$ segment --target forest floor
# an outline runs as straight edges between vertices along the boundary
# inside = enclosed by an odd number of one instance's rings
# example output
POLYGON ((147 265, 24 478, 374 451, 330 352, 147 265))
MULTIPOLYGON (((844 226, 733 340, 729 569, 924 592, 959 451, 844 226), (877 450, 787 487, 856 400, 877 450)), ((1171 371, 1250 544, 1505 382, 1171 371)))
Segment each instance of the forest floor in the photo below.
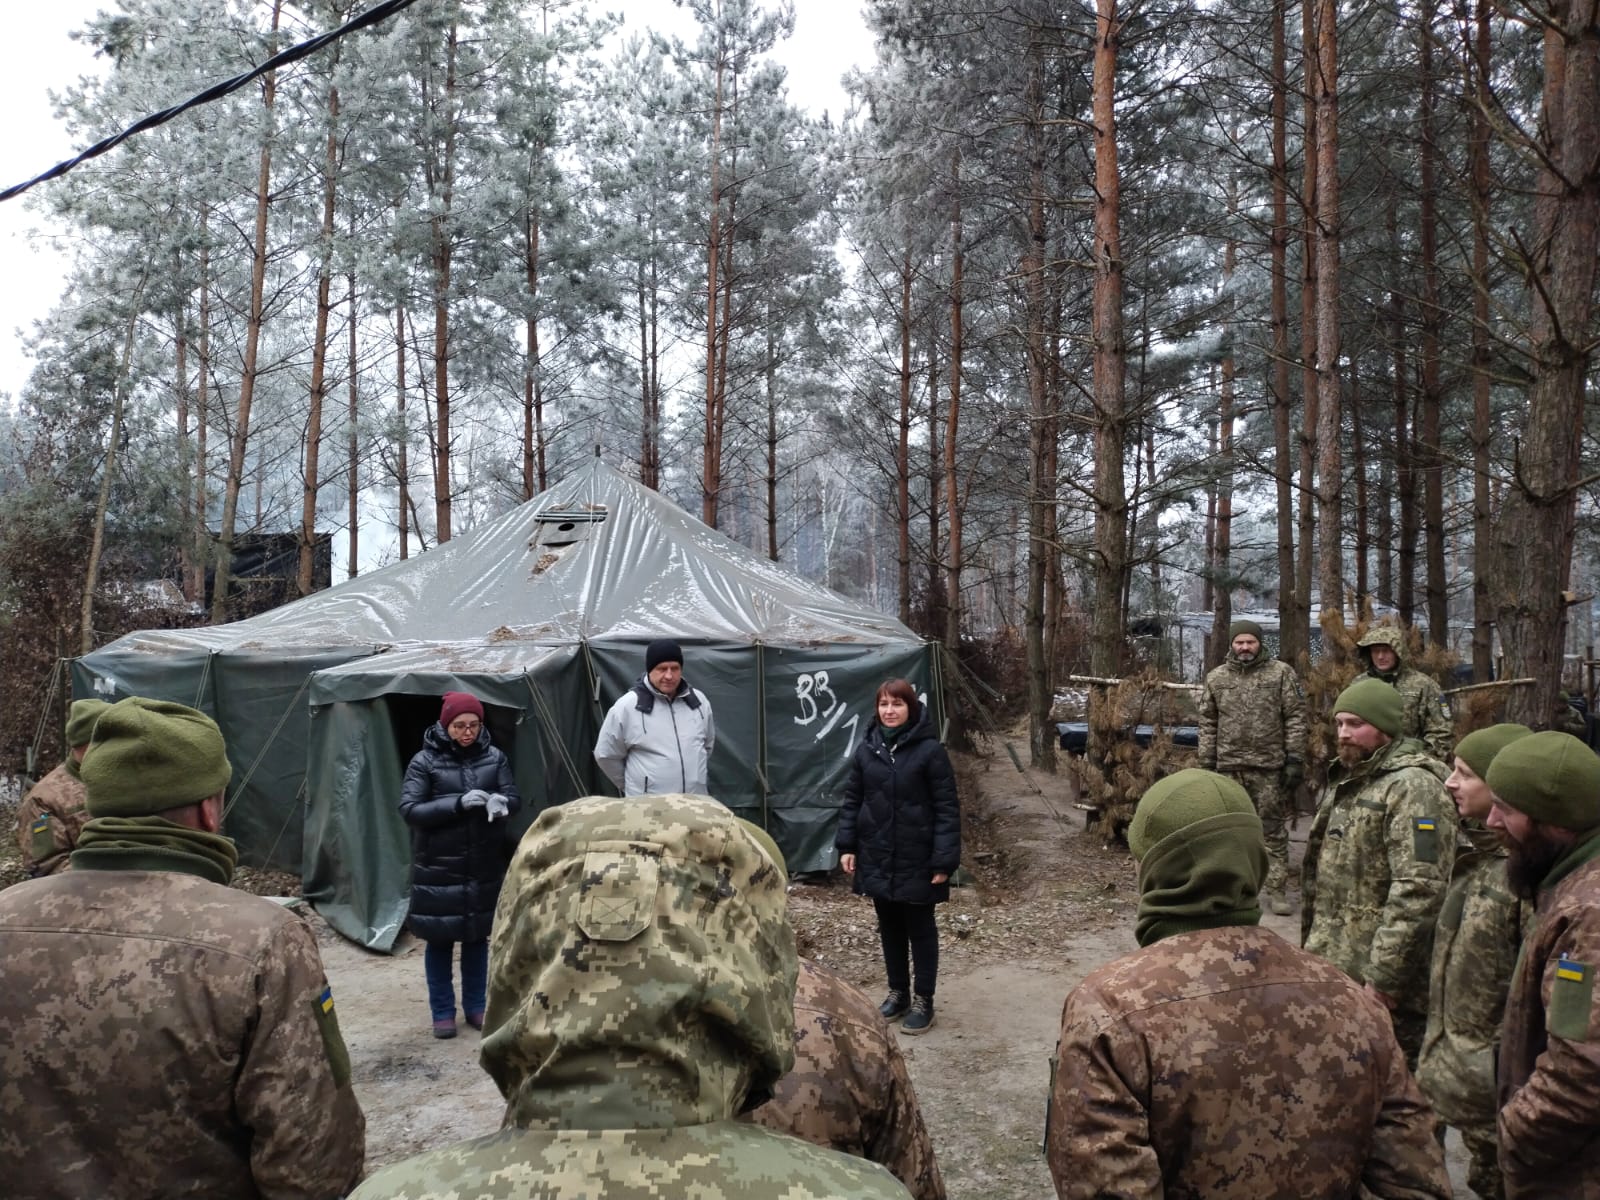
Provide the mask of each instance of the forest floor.
MULTIPOLYGON (((1037 1200, 1053 1192, 1041 1149, 1049 1068, 1064 997, 1092 968, 1137 948, 1132 929, 1137 900, 1135 869, 1126 849, 1086 827, 1067 777, 1017 771, 1001 752, 991 757, 959 757, 965 812, 964 858, 969 879, 940 910, 941 956, 936 1025, 924 1036, 900 1039, 952 1200, 1037 1200)), ((354 1068, 355 1085, 367 1117, 368 1169, 498 1128, 503 1106, 498 1090, 477 1063, 478 1036, 463 1024, 458 1038, 439 1042, 430 1035, 420 945, 407 936, 394 956, 370 953, 340 937, 310 913, 318 937, 354 1068)), ((875 999, 884 986, 872 908, 837 876, 824 884, 792 884, 789 899, 801 950, 866 989, 875 999)), ((0 851, 0 888, 18 879, 11 819, 0 811, 7 836, 0 851)), ((240 882, 254 892, 292 891, 293 878, 253 871, 240 882)), ((1465 1159, 1453 1133, 1449 1145, 1450 1175, 1465 1196, 1465 1159)), ((1264 922, 1297 943, 1297 915, 1264 922)), ((1299 853, 1309 820, 1302 816, 1293 850, 1299 853)))

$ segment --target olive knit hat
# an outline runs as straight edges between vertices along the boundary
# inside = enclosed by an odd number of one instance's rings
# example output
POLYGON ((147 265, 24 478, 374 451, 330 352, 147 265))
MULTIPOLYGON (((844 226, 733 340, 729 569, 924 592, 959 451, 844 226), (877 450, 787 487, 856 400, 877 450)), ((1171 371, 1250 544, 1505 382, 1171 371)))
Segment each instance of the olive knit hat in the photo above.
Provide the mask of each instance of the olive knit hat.
POLYGON ((1255 814, 1254 805, 1245 789, 1233 780, 1200 768, 1187 768, 1157 781, 1141 796, 1127 832, 1128 845, 1136 859, 1142 859, 1148 851, 1167 837, 1196 822, 1231 813, 1255 814))
POLYGON ((1263 630, 1259 623, 1246 619, 1232 621, 1229 628, 1229 641, 1243 634, 1247 634, 1254 637, 1260 642, 1263 638, 1263 630))
POLYGON ((1539 731, 1510 743, 1494 758, 1485 781, 1499 801, 1536 821, 1574 831, 1588 831, 1600 825, 1600 758, 1575 736, 1559 731, 1539 731))
POLYGON ((111 705, 108 701, 97 699, 75 700, 69 707, 65 730, 66 745, 70 748, 88 745, 97 720, 111 705))
POLYGON ((1399 693, 1391 684, 1370 676, 1364 676, 1346 687, 1335 700, 1331 710, 1336 714, 1342 712, 1352 713, 1391 737, 1398 735, 1403 719, 1403 704, 1399 693))
POLYGON ((86 806, 91 817, 117 816, 126 817, 146 816, 198 802, 223 791, 232 775, 221 731, 211 718, 192 708, 176 703, 133 697, 108 706, 97 721, 79 774, 86 788, 86 806))
POLYGON ((1486 780, 1491 765, 1500 752, 1513 742, 1531 734, 1532 730, 1525 725, 1513 723, 1501 723, 1476 730, 1466 735, 1457 743, 1454 753, 1480 780, 1486 780))

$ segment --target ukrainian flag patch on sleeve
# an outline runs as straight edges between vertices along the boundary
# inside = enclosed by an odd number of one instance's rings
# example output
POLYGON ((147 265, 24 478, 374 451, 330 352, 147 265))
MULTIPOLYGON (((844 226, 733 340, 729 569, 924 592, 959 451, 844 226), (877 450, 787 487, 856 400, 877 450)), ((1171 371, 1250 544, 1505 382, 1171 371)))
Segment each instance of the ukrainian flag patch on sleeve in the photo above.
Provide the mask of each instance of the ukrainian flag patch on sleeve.
POLYGON ((1568 1041, 1589 1041, 1594 994, 1594 966, 1562 955, 1557 961, 1551 996, 1547 1027, 1550 1034, 1568 1041))
POLYGON ((1418 861, 1426 863, 1437 863, 1439 854, 1439 845, 1437 823, 1433 817, 1416 817, 1414 821, 1414 852, 1418 861))
POLYGON ((325 987, 318 999, 318 1004, 323 1012, 326 1013, 333 1011, 334 1003, 330 987, 325 987))
POLYGON ((326 985, 313 1001, 313 1011, 325 1053, 336 1087, 344 1087, 350 1083, 351 1069, 348 1051, 339 1028, 330 986, 326 985))

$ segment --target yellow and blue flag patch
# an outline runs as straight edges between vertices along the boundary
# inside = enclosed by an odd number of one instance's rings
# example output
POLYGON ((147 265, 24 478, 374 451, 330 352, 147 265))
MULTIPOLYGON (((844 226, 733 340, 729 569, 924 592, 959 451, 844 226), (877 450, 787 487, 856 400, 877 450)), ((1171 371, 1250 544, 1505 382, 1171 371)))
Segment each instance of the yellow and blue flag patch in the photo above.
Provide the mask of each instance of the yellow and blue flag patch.
POLYGON ((31 825, 30 832, 35 835, 48 831, 50 824, 50 818, 48 814, 42 814, 35 818, 31 825))
POLYGON ((328 1013, 332 1011, 334 1007, 334 1003, 331 991, 331 985, 324 988, 318 999, 318 1005, 323 1013, 328 1013))
POLYGON ((1594 968, 1592 964, 1576 961, 1564 954, 1557 960, 1547 1021, 1548 1032, 1553 1036, 1576 1042, 1589 1042, 1594 1006, 1594 968))

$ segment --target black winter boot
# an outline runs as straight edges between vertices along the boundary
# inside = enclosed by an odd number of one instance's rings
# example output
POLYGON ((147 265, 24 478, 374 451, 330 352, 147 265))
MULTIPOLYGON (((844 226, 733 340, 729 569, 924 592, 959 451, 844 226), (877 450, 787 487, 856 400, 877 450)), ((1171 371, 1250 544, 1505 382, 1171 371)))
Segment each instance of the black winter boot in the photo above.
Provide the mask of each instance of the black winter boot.
POLYGON ((901 1031, 906 1034, 915 1035, 926 1032, 934 1023, 935 1018, 934 1014, 933 997, 918 995, 912 1001, 909 1012, 901 1026, 901 1031))
POLYGON ((906 991, 899 989, 891 989, 879 1009, 880 1014, 890 1023, 898 1022, 911 1007, 911 1001, 906 991))

